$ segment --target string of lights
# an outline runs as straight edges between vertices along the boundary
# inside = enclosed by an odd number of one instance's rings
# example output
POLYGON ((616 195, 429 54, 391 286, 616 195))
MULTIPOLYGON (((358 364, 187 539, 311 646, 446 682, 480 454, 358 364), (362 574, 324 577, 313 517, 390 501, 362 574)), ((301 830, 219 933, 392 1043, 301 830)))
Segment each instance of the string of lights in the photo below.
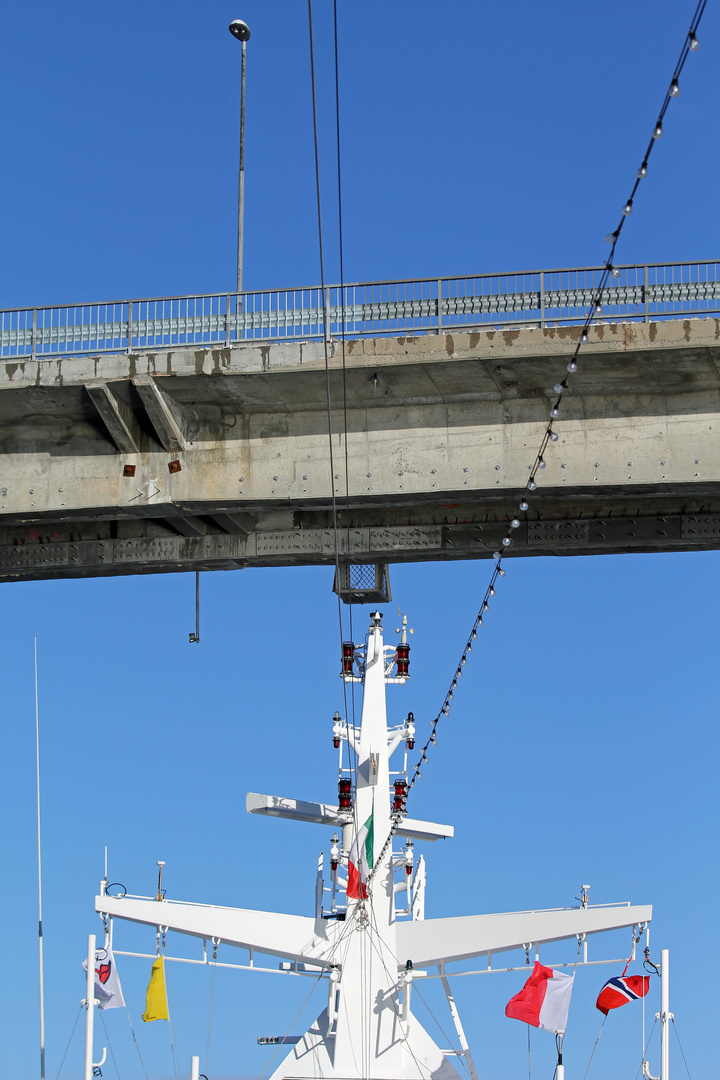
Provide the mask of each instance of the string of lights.
MULTIPOLYGON (((624 225, 632 212, 635 196, 642 180, 647 176, 649 160, 657 142, 663 135, 663 122, 670 102, 680 95, 679 79, 689 54, 698 50, 701 44, 696 34, 708 0, 699 0, 650 138, 630 194, 623 207, 619 223, 615 229, 606 236, 610 251, 582 325, 574 351, 566 367, 566 374, 553 386, 554 402, 524 489, 515 513, 509 522, 499 550, 493 554, 494 567, 480 607, 452 678, 441 708, 431 723, 430 735, 420 751, 420 757, 408 782, 408 793, 422 777, 422 768, 428 761, 428 751, 437 743, 436 732, 441 720, 449 714, 457 687, 492 599, 495 595, 498 579, 504 577, 503 558, 513 543, 513 531, 520 527, 523 516, 528 513, 530 501, 537 490, 539 473, 546 468, 545 454, 549 445, 560 439, 554 425, 560 417, 563 397, 578 369, 578 358, 583 347, 588 341, 591 324, 602 311, 603 298, 610 278, 620 276, 614 265, 615 250, 624 225)), ((402 818, 399 814, 395 819, 375 866, 380 866, 402 818)), ((368 884, 373 880, 374 870, 369 875, 368 884)))

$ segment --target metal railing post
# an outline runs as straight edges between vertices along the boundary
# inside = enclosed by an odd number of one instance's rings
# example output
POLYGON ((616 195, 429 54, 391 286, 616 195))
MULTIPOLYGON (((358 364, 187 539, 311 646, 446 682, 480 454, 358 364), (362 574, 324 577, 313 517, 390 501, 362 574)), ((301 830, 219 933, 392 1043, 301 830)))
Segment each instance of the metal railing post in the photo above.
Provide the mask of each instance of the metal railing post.
POLYGON ((127 344, 127 349, 128 353, 132 352, 132 312, 133 302, 128 300, 127 344))
POLYGON ((540 271, 540 321, 541 329, 546 329, 545 299, 545 275, 544 271, 540 271))
POLYGON ((645 264, 644 271, 644 286, 643 290, 644 308, 645 315, 644 316, 644 320, 646 323, 650 321, 648 296, 649 282, 649 277, 648 266, 645 264))
POLYGON ((437 279, 437 311, 438 327, 437 331, 438 335, 441 335, 443 326, 442 317, 442 279, 437 279))
POLYGON ((33 308, 33 316, 31 338, 31 346, 32 360, 36 361, 36 346, 37 324, 37 308, 33 308))
POLYGON ((230 327, 231 321, 231 299, 230 294, 226 294, 226 346, 229 348, 231 344, 231 331, 230 327))

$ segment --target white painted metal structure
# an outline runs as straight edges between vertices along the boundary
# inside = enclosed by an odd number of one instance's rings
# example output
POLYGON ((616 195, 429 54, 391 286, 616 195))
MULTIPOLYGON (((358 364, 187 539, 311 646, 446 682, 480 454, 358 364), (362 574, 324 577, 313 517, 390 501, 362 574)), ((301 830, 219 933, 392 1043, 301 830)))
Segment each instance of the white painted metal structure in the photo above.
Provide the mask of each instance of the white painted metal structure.
MULTIPOLYGON (((588 935, 612 929, 647 925, 653 912, 650 906, 589 906, 586 891, 578 908, 424 919, 424 859, 413 859, 413 839, 432 841, 452 835, 452 827, 408 819, 391 798, 391 756, 415 737, 411 714, 400 726, 388 729, 386 713, 386 684, 405 684, 406 677, 397 674, 397 648, 383 644, 382 615, 374 613, 365 646, 354 649, 342 677, 364 684, 361 727, 355 728, 336 717, 332 734, 351 761, 340 774, 353 789, 347 808, 250 793, 248 811, 331 825, 343 834, 332 841, 330 886, 324 885, 321 855, 314 917, 174 902, 169 900, 107 895, 105 881, 95 907, 102 915, 154 926, 160 936, 171 930, 203 939, 205 961, 208 940, 249 949, 252 969, 255 952, 284 958, 280 971, 313 975, 327 983, 327 1005, 309 1030, 295 1042, 271 1080, 342 1078, 346 1080, 456 1080, 458 1073, 446 1053, 437 1046, 410 1011, 412 979, 432 974, 424 969, 436 965, 447 995, 461 1050, 473 1080, 477 1077, 447 978, 446 964, 486 955, 489 971, 492 954, 521 948, 537 950, 542 943, 577 938, 579 952, 588 935), (352 841, 358 829, 372 817, 374 822, 373 863, 366 899, 347 899, 345 874, 352 841), (388 839, 393 824, 406 845, 396 852, 388 839)), ((406 763, 392 775, 406 777, 406 763)))

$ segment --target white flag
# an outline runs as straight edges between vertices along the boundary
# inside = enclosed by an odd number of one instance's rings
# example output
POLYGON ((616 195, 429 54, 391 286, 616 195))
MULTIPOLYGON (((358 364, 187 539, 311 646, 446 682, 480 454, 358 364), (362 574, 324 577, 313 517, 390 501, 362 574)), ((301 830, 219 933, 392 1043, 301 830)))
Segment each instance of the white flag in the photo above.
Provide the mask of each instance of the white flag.
MULTIPOLYGON (((96 950, 95 959, 95 976, 94 993, 100 1009, 107 1009, 125 1006, 122 990, 111 948, 102 946, 96 950)), ((83 969, 87 976, 87 959, 83 961, 83 969)))

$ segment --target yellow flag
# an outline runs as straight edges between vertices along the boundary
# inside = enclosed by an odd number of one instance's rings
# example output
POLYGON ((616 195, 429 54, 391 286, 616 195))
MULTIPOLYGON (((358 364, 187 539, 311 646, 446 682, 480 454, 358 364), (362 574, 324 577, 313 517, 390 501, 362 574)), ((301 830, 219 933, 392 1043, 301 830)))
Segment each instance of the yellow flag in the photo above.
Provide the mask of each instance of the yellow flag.
POLYGON ((142 1017, 144 1022, 162 1019, 169 1020, 164 965, 164 957, 160 956, 153 963, 146 999, 146 1009, 142 1017))

